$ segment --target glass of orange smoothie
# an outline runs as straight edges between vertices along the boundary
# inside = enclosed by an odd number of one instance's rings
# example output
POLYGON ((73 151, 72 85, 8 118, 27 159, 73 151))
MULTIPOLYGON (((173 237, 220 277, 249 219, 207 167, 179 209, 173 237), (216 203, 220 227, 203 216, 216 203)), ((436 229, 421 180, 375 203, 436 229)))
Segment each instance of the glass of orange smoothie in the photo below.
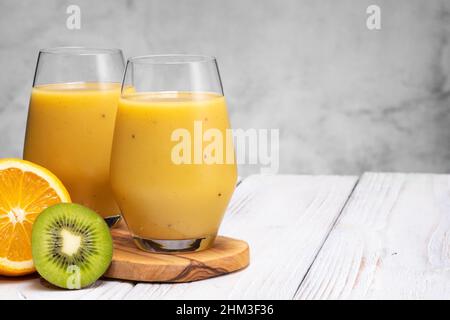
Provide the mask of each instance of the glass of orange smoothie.
POLYGON ((23 157, 47 168, 57 175, 68 189, 73 201, 88 206, 103 216, 109 225, 114 225, 120 218, 120 211, 113 197, 109 181, 110 159, 114 127, 123 73, 125 67, 122 52, 117 49, 100 49, 76 47, 63 47, 41 50, 39 54, 30 101, 23 157))
POLYGON ((209 248, 213 243, 236 183, 237 175, 234 152, 225 100, 216 60, 212 57, 188 55, 160 55, 133 58, 128 61, 117 114, 111 162, 111 186, 123 216, 138 247, 147 251, 171 253, 197 251, 209 248))

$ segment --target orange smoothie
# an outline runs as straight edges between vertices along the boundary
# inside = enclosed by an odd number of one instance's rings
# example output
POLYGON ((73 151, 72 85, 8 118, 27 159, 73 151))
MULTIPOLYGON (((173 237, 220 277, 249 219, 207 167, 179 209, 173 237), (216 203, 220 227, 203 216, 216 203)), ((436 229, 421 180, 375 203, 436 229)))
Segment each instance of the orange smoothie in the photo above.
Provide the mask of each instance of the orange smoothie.
MULTIPOLYGON (((120 99, 117 117, 111 163, 111 180, 112 188, 127 224, 134 237, 147 239, 172 240, 203 238, 213 241, 235 186, 237 175, 235 163, 209 164, 204 163, 196 164, 177 164, 173 162, 172 153, 174 147, 178 142, 172 139, 173 132, 180 128, 185 128, 192 138, 191 153, 194 158, 194 122, 201 123, 204 131, 214 127, 225 137, 230 126, 224 96, 208 93, 172 92, 162 93, 129 93, 120 99)), ((209 142, 204 142, 204 148, 209 142)), ((234 150, 231 156, 234 160, 234 150)))
POLYGON ((90 207, 106 218, 118 215, 120 211, 113 198, 109 181, 110 158, 115 119, 120 91, 120 83, 67 83, 63 84, 39 85, 32 89, 28 118, 24 152, 24 159, 37 163, 47 168, 59 177, 67 188, 74 202, 90 207))

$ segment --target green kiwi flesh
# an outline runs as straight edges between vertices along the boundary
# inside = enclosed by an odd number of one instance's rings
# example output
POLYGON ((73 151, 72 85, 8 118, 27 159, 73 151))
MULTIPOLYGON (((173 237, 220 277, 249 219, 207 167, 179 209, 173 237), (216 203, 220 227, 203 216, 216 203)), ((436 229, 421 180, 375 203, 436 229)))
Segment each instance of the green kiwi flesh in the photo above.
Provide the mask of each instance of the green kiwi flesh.
POLYGON ((111 262, 113 251, 112 238, 108 227, 103 218, 93 211, 81 205, 69 203, 62 203, 50 207, 45 210, 37 217, 32 230, 32 251, 33 259, 36 269, 41 276, 55 286, 68 289, 78 289, 88 286, 93 283, 105 273, 111 262))

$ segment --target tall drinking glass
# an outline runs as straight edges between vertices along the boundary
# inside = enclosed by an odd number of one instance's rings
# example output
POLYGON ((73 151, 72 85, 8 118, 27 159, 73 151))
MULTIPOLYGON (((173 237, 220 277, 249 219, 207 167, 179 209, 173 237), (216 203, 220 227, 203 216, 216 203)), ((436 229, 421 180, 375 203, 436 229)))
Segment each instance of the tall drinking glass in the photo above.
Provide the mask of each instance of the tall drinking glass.
POLYGON ((67 188, 73 201, 89 207, 98 212, 111 226, 120 219, 120 211, 113 197, 109 179, 110 160, 114 126, 123 73, 125 67, 122 52, 117 49, 99 49, 76 47, 63 47, 41 50, 38 57, 29 109, 23 158, 48 168, 60 178, 67 188))
POLYGON ((127 64, 117 116, 111 163, 111 178, 112 188, 124 218, 138 247, 146 251, 165 252, 198 251, 211 247, 236 183, 237 174, 227 109, 216 60, 212 57, 188 55, 161 55, 132 58, 127 64))

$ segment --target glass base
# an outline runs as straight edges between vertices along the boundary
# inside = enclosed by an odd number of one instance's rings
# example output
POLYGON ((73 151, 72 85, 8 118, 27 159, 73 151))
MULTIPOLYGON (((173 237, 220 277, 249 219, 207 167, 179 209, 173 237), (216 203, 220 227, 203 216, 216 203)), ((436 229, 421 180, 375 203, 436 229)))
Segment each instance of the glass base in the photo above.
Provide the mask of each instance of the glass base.
POLYGON ((204 250, 209 248, 213 245, 216 235, 206 236, 201 238, 193 239, 172 240, 150 239, 146 239, 134 236, 133 238, 135 243, 139 249, 150 252, 157 253, 183 253, 194 252, 204 250))
POLYGON ((105 221, 109 227, 109 228, 113 228, 116 224, 120 222, 122 217, 121 216, 120 214, 116 215, 107 217, 104 218, 105 221))

